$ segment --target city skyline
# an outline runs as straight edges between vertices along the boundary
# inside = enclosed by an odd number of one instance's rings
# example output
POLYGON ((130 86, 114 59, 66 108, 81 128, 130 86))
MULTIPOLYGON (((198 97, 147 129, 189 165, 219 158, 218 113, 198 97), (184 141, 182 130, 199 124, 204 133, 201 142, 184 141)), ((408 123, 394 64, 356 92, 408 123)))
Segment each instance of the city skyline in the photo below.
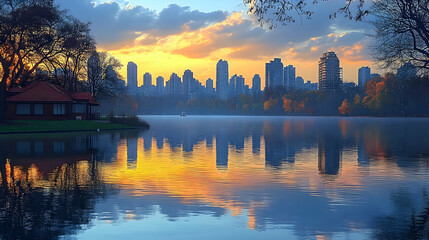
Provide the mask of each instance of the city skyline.
MULTIPOLYGON (((281 58, 286 62, 297 67, 296 75, 316 83, 318 78, 317 60, 324 51, 335 51, 342 60, 345 82, 358 82, 357 71, 360 66, 368 66, 379 72, 372 62, 369 53, 369 37, 365 34, 370 32, 368 24, 344 21, 344 19, 328 20, 329 9, 335 9, 340 3, 332 1, 324 2, 317 6, 323 7, 324 11, 316 11, 313 19, 276 28, 272 30, 261 28, 255 20, 247 15, 247 10, 241 0, 227 1, 206 6, 196 1, 178 1, 169 5, 164 1, 153 3, 135 0, 128 2, 128 6, 122 2, 100 0, 93 3, 88 0, 78 0, 72 3, 64 0, 55 0, 62 7, 68 9, 79 19, 92 22, 92 33, 96 39, 100 50, 108 51, 125 65, 128 61, 133 61, 139 66, 138 81, 140 86, 142 80, 140 76, 145 72, 150 72, 154 76, 161 76, 167 79, 172 72, 181 73, 190 68, 195 74, 194 78, 203 80, 215 77, 216 70, 211 67, 220 59, 227 59, 230 65, 230 73, 243 75, 246 84, 251 85, 254 74, 265 75, 264 63, 274 58, 281 58), (176 24, 165 24, 172 21, 176 24)), ((121 74, 125 77, 126 69, 122 67, 121 74)), ((262 89, 266 83, 262 81, 262 89)))

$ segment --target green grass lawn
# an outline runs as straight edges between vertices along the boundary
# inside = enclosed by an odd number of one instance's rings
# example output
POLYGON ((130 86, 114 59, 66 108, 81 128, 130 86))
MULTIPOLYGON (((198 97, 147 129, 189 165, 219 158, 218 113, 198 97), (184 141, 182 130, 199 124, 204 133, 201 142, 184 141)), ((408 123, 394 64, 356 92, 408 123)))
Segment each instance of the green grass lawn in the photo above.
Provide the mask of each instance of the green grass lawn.
POLYGON ((132 128, 132 126, 121 124, 113 124, 105 122, 82 120, 58 121, 31 121, 22 120, 18 121, 10 121, 5 124, 0 124, 0 133, 11 132, 21 132, 44 131, 81 131, 94 130, 101 129, 99 130, 119 129, 123 129, 132 128))

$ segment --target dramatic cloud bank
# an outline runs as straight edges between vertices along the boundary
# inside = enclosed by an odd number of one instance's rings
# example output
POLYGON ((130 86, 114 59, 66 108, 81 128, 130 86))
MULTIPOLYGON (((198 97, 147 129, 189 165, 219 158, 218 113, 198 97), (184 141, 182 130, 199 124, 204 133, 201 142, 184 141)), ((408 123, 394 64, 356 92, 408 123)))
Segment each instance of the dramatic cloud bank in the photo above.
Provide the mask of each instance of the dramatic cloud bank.
POLYGON ((275 57, 282 57, 284 64, 293 64, 297 66, 298 73, 306 79, 317 80, 317 62, 322 53, 332 49, 337 52, 342 62, 346 81, 356 81, 358 67, 371 64, 368 49, 369 38, 365 35, 371 32, 369 24, 351 21, 340 17, 333 20, 327 18, 335 9, 339 9, 345 2, 333 0, 310 6, 315 12, 311 20, 303 20, 286 26, 278 25, 276 29, 271 30, 261 27, 252 16, 248 16, 245 12, 230 12, 221 10, 209 12, 201 12, 190 7, 171 4, 158 12, 142 6, 127 5, 118 1, 95 3, 90 0, 56 0, 57 3, 79 19, 92 23, 92 33, 101 49, 110 51, 126 64, 126 61, 135 61, 139 66, 144 65, 145 70, 168 77, 169 73, 176 71, 180 74, 183 70, 190 68, 200 76, 201 80, 210 77, 214 78, 214 63, 220 58, 225 58, 229 60, 231 65, 236 64, 231 70, 246 76, 246 82, 250 82, 252 75, 258 73, 263 75, 264 62, 275 57), (162 70, 159 66, 160 62, 169 67, 162 70))

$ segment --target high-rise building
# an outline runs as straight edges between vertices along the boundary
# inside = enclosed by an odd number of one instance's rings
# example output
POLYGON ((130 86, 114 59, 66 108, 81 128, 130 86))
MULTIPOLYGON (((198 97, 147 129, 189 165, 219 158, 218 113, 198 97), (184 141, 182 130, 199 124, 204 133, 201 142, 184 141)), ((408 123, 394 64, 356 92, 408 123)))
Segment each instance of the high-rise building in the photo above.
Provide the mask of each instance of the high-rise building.
POLYGON ((167 82, 167 88, 168 94, 173 95, 181 95, 182 93, 182 83, 180 78, 176 73, 172 73, 171 77, 170 78, 167 82))
POLYGON ((276 58, 268 63, 266 63, 265 88, 272 88, 280 86, 283 86, 284 82, 284 74, 283 63, 282 63, 280 58, 276 58))
POLYGON ((194 80, 193 73, 191 70, 187 70, 184 72, 183 79, 183 85, 182 92, 185 97, 189 99, 190 98, 192 97, 193 84, 194 80))
POLYGON ((358 85, 360 88, 364 88, 365 84, 370 80, 371 76, 371 69, 368 67, 360 67, 358 71, 358 85))
POLYGON ((323 91, 334 92, 334 93, 340 90, 342 81, 341 74, 342 76, 342 71, 340 67, 340 62, 335 52, 327 52, 320 58, 319 65, 319 90, 323 91))
POLYGON ((164 95, 164 78, 162 76, 158 76, 156 80, 156 84, 157 92, 158 95, 164 95))
POLYGON ((244 86, 245 80, 243 76, 241 75, 239 76, 237 76, 236 80, 235 93, 238 94, 243 94, 245 93, 245 89, 244 86))
POLYGON ((128 92, 132 95, 136 95, 137 93, 138 86, 137 79, 137 65, 133 62, 129 62, 127 65, 127 84, 128 92))
POLYGON ((399 68, 398 67, 397 74, 397 78, 400 80, 407 80, 416 76, 417 74, 417 69, 411 62, 407 62, 407 63, 403 65, 399 68))
POLYGON ((220 59, 217 64, 216 73, 216 90, 221 100, 226 100, 228 96, 228 91, 229 85, 228 83, 229 77, 228 62, 221 59, 220 59))
POLYGON ((296 82, 295 84, 296 76, 296 69, 293 65, 289 65, 284 68, 284 84, 283 84, 286 89, 290 90, 296 88, 296 82))
POLYGON ((237 74, 236 74, 232 76, 229 82, 229 86, 230 92, 232 96, 235 95, 236 89, 236 84, 238 76, 237 74))
POLYGON ((164 78, 162 76, 158 76, 156 82, 157 82, 156 85, 157 83, 157 88, 161 88, 164 87, 164 78))
POLYGON ((259 94, 261 90, 261 78, 259 74, 255 74, 252 80, 252 93, 255 94, 259 94))
POLYGON ((143 86, 148 88, 152 86, 152 76, 151 74, 147 72, 147 74, 146 72, 143 76, 143 86))
POLYGON ((304 80, 301 76, 297 76, 299 77, 296 77, 295 82, 295 87, 293 88, 300 89, 304 89, 305 87, 304 80))
POLYGON ((210 95, 214 94, 213 79, 210 78, 206 80, 206 93, 210 95))

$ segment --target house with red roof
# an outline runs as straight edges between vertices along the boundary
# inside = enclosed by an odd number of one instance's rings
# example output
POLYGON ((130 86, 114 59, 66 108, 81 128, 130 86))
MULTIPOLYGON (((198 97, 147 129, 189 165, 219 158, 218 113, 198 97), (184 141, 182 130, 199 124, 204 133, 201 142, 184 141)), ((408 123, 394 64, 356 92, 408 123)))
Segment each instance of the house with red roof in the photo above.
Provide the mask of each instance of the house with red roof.
POLYGON ((73 93, 69 92, 57 85, 46 82, 35 82, 23 88, 11 88, 9 91, 9 97, 7 97, 7 120, 71 120, 80 119, 84 120, 92 118, 93 107, 99 105, 90 93, 73 93))

